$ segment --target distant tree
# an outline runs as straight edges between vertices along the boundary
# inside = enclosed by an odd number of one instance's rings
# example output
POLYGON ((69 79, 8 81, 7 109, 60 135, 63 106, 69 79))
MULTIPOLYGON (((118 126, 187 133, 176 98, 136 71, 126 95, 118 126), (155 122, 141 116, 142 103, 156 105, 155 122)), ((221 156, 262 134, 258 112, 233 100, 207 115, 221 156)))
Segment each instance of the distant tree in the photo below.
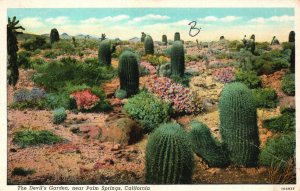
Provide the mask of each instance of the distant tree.
POLYGON ((18 26, 16 25, 20 22, 19 21, 18 19, 17 21, 15 15, 12 20, 9 18, 8 17, 7 32, 7 79, 9 84, 15 86, 17 83, 19 76, 18 64, 17 59, 18 44, 17 37, 16 39, 17 34, 21 34, 24 32, 17 31, 18 29, 25 30, 22 26, 18 26))

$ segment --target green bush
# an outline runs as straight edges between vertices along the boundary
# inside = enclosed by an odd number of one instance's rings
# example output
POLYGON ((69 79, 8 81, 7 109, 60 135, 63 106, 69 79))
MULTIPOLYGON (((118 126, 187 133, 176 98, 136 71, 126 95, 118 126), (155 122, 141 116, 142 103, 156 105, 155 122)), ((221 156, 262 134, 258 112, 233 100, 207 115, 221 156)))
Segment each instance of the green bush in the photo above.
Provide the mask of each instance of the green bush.
POLYGON ((269 51, 273 48, 270 47, 270 43, 268 42, 259 42, 261 43, 257 42, 256 43, 256 49, 260 49, 264 50, 269 51))
POLYGON ((15 136, 14 134, 13 142, 19 146, 23 148, 30 146, 32 146, 44 144, 53 144, 58 143, 64 141, 64 139, 58 136, 47 130, 40 130, 42 131, 33 130, 27 129, 29 130, 24 130, 16 132, 15 136))
POLYGON ((264 120, 263 125, 266 128, 272 130, 270 131, 279 132, 287 132, 294 131, 295 129, 295 111, 283 111, 281 115, 277 117, 274 117, 270 119, 264 120))
POLYGON ((148 92, 144 91, 142 91, 142 92, 129 99, 127 103, 125 103, 124 108, 127 113, 133 118, 137 120, 142 124, 142 128, 143 128, 145 132, 150 132, 156 128, 161 123, 169 121, 171 113, 172 113, 171 105, 168 103, 160 100, 153 95, 148 92))
POLYGON ((211 167, 224 167, 228 165, 229 163, 228 157, 224 146, 212 136, 210 130, 206 125, 201 122, 196 121, 192 121, 189 126, 191 127, 191 131, 189 133, 189 140, 191 141, 191 145, 193 150, 197 155, 201 156, 206 163, 211 167))
POLYGON ((267 143, 266 144, 262 149, 259 157, 259 161, 260 165, 272 167, 273 166, 280 167, 278 168, 283 169, 286 165, 288 160, 291 159, 295 161, 295 150, 296 146, 295 133, 288 133, 290 134, 282 135, 283 136, 268 139, 267 143))
POLYGON ((30 58, 32 54, 30 53, 32 52, 26 51, 22 51, 18 52, 18 57, 17 61, 20 68, 21 67, 27 69, 31 67, 31 65, 30 58))
POLYGON ((50 51, 45 51, 43 55, 43 57, 47 58, 54 59, 58 56, 54 51, 48 50, 50 51))
POLYGON ((287 94, 287 95, 294 96, 295 94, 295 74, 287 74, 283 77, 282 82, 282 84, 281 84, 283 92, 287 94))
POLYGON ((33 81, 37 84, 44 87, 48 92, 55 92, 65 87, 68 83, 74 85, 87 84, 85 85, 92 86, 97 85, 98 87, 101 83, 113 78, 116 74, 116 70, 111 67, 100 66, 87 64, 81 62, 74 59, 69 58, 65 58, 58 61, 54 61, 46 63, 42 65, 36 65, 35 67, 37 71, 33 77, 33 81))
POLYGON ((17 175, 18 176, 25 176, 30 175, 36 172, 34 171, 36 170, 30 169, 26 169, 22 167, 17 167, 13 169, 12 174, 13 176, 17 175))
POLYGON ((189 144, 187 135, 183 128, 178 124, 175 123, 161 124, 149 137, 146 149, 146 182, 150 184, 186 184, 192 182, 193 169, 194 163, 193 153, 189 144))
POLYGON ((275 108, 277 106, 278 102, 278 98, 275 90, 273 89, 266 88, 264 89, 254 89, 252 90, 254 99, 256 103, 258 108, 275 108))
POLYGON ((63 107, 61 108, 55 109, 53 112, 53 123, 55 124, 59 124, 63 122, 67 117, 67 115, 66 111, 63 107))
POLYGON ((60 41, 56 42, 55 41, 52 45, 52 49, 56 49, 60 50, 60 54, 68 54, 75 55, 76 53, 75 49, 71 41, 72 40, 68 40, 62 39, 60 41))
POLYGON ((257 88, 261 87, 261 80, 259 76, 257 76, 257 73, 253 71, 246 71, 240 70, 242 71, 238 71, 235 76, 235 80, 238 82, 241 82, 248 86, 248 88, 253 89, 253 88, 257 88))
POLYGON ((37 49, 43 49, 50 48, 51 46, 51 45, 47 43, 45 37, 40 36, 36 36, 33 40, 32 38, 27 40, 21 44, 21 47, 28 51, 35 51, 37 49))
POLYGON ((125 90, 119 89, 115 92, 115 97, 121 99, 123 99, 127 97, 127 92, 125 90))

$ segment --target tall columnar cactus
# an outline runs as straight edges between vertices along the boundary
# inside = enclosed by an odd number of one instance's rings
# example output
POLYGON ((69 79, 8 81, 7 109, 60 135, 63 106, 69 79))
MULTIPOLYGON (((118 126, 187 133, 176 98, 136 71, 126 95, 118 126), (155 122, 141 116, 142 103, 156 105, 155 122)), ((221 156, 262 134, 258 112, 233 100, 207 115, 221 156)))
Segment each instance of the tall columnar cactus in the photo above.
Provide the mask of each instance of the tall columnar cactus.
POLYGON ((184 74, 185 69, 185 65, 184 50, 183 45, 181 41, 175 41, 172 46, 171 51, 171 75, 178 76, 182 77, 184 74))
POLYGON ((192 121, 189 125, 191 129, 189 133, 189 140, 191 141, 191 145, 193 150, 197 155, 201 156, 204 161, 211 167, 224 167, 228 165, 229 163, 228 157, 226 151, 226 150, 222 144, 213 137, 208 127, 204 124, 200 122, 196 121, 192 121))
POLYGON ((56 28, 52 28, 54 29, 51 29, 50 36, 50 40, 51 44, 55 42, 58 42, 60 40, 58 30, 56 28))
POLYGON ((141 42, 144 42, 146 35, 143 31, 141 34, 142 34, 141 37, 141 42))
POLYGON ((174 36, 174 41, 180 41, 180 33, 178 32, 176 32, 174 36))
POLYGON ((145 38, 144 42, 145 54, 154 54, 154 44, 151 36, 149 35, 148 34, 145 38))
POLYGON ((149 137, 146 149, 146 182, 150 184, 178 184, 191 183, 192 177, 194 160, 191 148, 188 142, 187 134, 179 124, 173 123, 169 123, 160 125, 149 137))
POLYGON ((138 93, 139 89, 139 71, 138 62, 135 54, 129 51, 124 51, 121 55, 119 59, 119 65, 118 70, 120 82, 120 89, 125 90, 127 94, 127 96, 130 96, 135 94, 138 93))
POLYGON ((98 55, 99 63, 100 65, 109 66, 111 65, 111 54, 113 50, 112 51, 111 41, 109 40, 103 40, 102 42, 101 40, 98 51, 98 55))
POLYGON ((168 44, 167 40, 167 36, 165 35, 162 36, 162 43, 163 41, 164 45, 167 45, 168 44))
POLYGON ((295 32, 294 31, 290 31, 289 36, 289 42, 295 42, 295 32))
POLYGON ((18 45, 16 44, 18 44, 16 36, 18 34, 22 34, 22 32, 16 30, 19 30, 17 29, 25 30, 22 26, 18 26, 16 25, 20 22, 19 21, 18 19, 17 21, 15 15, 12 20, 9 18, 8 17, 7 32, 7 79, 9 84, 15 86, 18 80, 19 76, 17 57, 18 45))
POLYGON ((225 37, 224 36, 220 36, 219 40, 222 41, 220 40, 225 40, 225 37))
POLYGON ((220 118, 220 131, 222 139, 225 145, 228 152, 230 161, 235 165, 240 166, 253 166, 257 165, 258 158, 259 152, 259 142, 257 120, 257 115, 255 103, 252 94, 251 90, 247 88, 247 86, 243 84, 238 82, 234 82, 226 85, 223 89, 221 95, 219 106, 220 118))

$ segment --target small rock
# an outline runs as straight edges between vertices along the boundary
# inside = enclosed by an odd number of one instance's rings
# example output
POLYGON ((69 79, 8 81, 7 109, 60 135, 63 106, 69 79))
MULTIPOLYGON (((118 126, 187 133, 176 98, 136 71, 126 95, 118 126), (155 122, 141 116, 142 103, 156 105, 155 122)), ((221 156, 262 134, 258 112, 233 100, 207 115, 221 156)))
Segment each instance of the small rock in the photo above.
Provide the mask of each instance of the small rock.
POLYGON ((120 148, 120 144, 118 144, 114 145, 111 149, 111 151, 118 151, 120 148))

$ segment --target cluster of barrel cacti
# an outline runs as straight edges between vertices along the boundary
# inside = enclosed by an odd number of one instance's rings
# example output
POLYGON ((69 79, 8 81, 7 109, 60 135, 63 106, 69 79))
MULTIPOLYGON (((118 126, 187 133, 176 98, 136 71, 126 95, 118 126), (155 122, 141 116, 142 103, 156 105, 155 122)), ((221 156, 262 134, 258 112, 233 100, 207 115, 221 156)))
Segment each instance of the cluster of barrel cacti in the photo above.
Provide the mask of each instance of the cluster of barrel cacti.
POLYGON ((169 123, 167 124, 163 124, 158 128, 150 135, 146 149, 146 182, 152 184, 182 184, 191 183, 193 171, 194 162, 193 155, 191 148, 188 142, 187 134, 184 130, 179 124, 173 123, 169 123))
MULTIPOLYGON (((257 165, 259 153, 259 146, 260 144, 258 135, 257 116, 255 103, 250 89, 248 89, 246 85, 238 82, 235 82, 225 85, 222 91, 219 105, 220 119, 220 131, 223 145, 220 145, 218 141, 214 140, 205 125, 197 125, 198 127, 193 127, 190 133, 193 147, 197 154, 201 155, 210 166, 224 166, 230 163, 236 166, 244 166, 248 167, 257 165), (218 161, 221 157, 223 161, 218 161), (203 141, 207 141, 205 145, 203 141), (203 148, 199 148, 200 145, 203 148)), ((195 126, 195 124, 191 125, 195 126)))

